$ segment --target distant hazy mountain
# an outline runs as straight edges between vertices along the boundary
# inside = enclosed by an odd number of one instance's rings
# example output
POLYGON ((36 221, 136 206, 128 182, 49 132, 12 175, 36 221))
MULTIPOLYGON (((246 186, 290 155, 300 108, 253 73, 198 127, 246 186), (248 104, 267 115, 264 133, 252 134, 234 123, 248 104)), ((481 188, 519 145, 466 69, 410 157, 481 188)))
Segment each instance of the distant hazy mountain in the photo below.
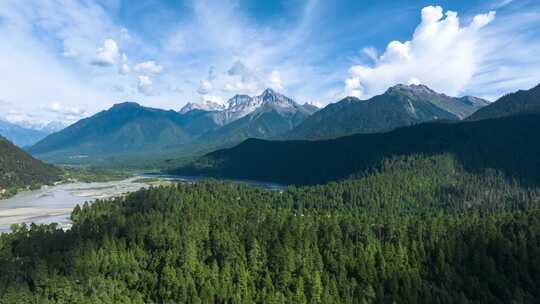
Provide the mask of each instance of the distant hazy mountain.
POLYGON ((193 164, 176 170, 175 173, 190 175, 199 174, 209 176, 270 181, 285 184, 315 184, 342 179, 375 167, 385 158, 417 154, 430 155, 451 153, 467 170, 478 171, 490 168, 494 168, 528 183, 540 184, 540 163, 538 159, 540 152, 540 114, 530 114, 478 121, 442 122, 434 122, 399 128, 388 133, 360 134, 329 140, 311 141, 273 141, 250 139, 233 148, 220 150, 206 155, 193 164))
POLYGON ((384 94, 376 96, 368 100, 362 100, 352 97, 348 97, 337 103, 331 104, 314 114, 289 133, 288 138, 299 139, 325 139, 361 133, 374 133, 388 131, 400 127, 436 120, 461 120, 489 103, 484 100, 472 97, 455 98, 437 93, 423 85, 397 85, 387 90, 384 94))
POLYGON ((69 125, 63 122, 55 121, 53 121, 46 124, 35 128, 35 129, 40 130, 49 134, 51 134, 60 131, 69 125))
POLYGON ((488 106, 481 109, 476 112, 467 119, 472 120, 477 120, 502 117, 519 114, 536 113, 540 113, 540 85, 537 86, 529 90, 521 90, 514 93, 508 94, 502 97, 488 106))
POLYGON ((166 153, 173 154, 175 150, 181 156, 238 143, 249 137, 270 138, 289 131, 301 122, 315 110, 313 106, 300 106, 291 99, 268 89, 259 96, 253 97, 238 95, 230 99, 222 110, 216 110, 193 104, 185 107, 179 112, 149 108, 130 102, 115 105, 110 109, 80 121, 62 130, 47 137, 30 148, 30 152, 44 159, 55 161, 64 161, 68 159, 84 159, 106 155, 122 157, 138 154, 138 157, 159 158, 160 154, 166 153))
POLYGON ((28 187, 52 183, 60 178, 60 170, 52 166, 35 159, 19 148, 15 146, 10 142, 4 138, 0 136, 0 197, 6 196, 7 189, 28 187))
POLYGON ((0 134, 16 145, 20 147, 24 147, 29 146, 33 144, 46 137, 49 133, 46 132, 28 128, 11 123, 6 121, 0 120, 0 134))
POLYGON ((318 110, 315 106, 309 105, 300 105, 293 100, 285 96, 270 89, 266 89, 260 96, 253 97, 238 95, 234 97, 228 102, 229 106, 226 110, 219 113, 224 121, 234 120, 222 127, 201 137, 201 141, 217 144, 223 144, 238 143, 248 138, 260 138, 271 139, 285 134, 301 123, 308 117, 318 110))

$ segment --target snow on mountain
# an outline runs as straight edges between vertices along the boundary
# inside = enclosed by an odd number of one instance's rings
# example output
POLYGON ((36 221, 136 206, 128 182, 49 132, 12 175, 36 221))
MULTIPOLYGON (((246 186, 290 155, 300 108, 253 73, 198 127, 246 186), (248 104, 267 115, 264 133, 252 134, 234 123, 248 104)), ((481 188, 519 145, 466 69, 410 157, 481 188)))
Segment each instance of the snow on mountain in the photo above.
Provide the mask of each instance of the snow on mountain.
POLYGON ((63 129, 69 125, 70 124, 58 121, 45 122, 29 121, 11 121, 11 123, 21 126, 21 127, 42 132, 43 132, 47 134, 51 134, 59 131, 63 129))
POLYGON ((189 102, 179 111, 182 115, 188 112, 193 110, 214 111, 222 111, 226 109, 226 106, 222 104, 216 102, 210 101, 205 101, 201 103, 193 103, 189 102))
POLYGON ((281 111, 287 110, 288 109, 292 111, 301 107, 293 100, 271 89, 266 89, 261 95, 252 97, 247 95, 236 95, 229 99, 224 105, 208 101, 201 103, 189 103, 183 107, 180 113, 186 113, 192 110, 196 109, 208 111, 219 111, 216 114, 220 116, 217 120, 224 124, 237 120, 256 111, 270 106, 281 111))

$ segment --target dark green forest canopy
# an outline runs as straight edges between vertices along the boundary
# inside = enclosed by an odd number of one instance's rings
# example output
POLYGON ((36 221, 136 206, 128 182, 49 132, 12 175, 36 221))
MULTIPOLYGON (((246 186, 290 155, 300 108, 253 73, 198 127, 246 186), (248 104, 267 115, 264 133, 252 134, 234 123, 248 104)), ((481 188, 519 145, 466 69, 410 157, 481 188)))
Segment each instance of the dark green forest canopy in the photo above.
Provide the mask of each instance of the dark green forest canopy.
POLYGON ((35 159, 24 151, 17 147, 7 140, 0 136, 0 198, 4 194, 2 190, 10 191, 14 191, 19 188, 36 187, 40 185, 52 183, 60 179, 61 173, 59 169, 35 159))
POLYGON ((488 168, 494 168, 513 178, 518 178, 524 183, 540 185, 540 122, 540 114, 531 114, 478 121, 452 123, 448 122, 427 123, 398 129, 388 133, 372 134, 361 134, 324 141, 271 141, 250 139, 233 148, 221 150, 209 154, 190 165, 185 166, 172 172, 188 175, 196 174, 220 177, 269 181, 284 184, 309 185, 345 179, 356 173, 371 169, 379 164, 383 159, 417 154, 436 155, 443 153, 451 154, 463 166, 470 172, 480 172, 488 168))
POLYGON ((540 296, 540 190, 523 187, 491 169, 474 175, 466 172, 452 156, 419 156, 386 160, 374 171, 357 178, 319 186, 292 188, 282 192, 273 192, 240 184, 212 182, 153 188, 108 201, 101 201, 75 209, 72 215, 74 226, 70 231, 57 230, 55 225, 24 227, 16 227, 13 233, 0 236, 0 303, 348 303, 535 303, 540 296))

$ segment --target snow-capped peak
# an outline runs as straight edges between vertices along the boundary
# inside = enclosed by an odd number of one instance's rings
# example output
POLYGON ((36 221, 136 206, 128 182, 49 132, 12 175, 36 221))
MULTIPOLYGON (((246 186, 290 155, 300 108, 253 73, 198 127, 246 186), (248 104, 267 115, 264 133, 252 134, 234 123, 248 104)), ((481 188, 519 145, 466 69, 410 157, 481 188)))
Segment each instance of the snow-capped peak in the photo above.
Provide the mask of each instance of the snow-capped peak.
POLYGON ((280 106, 284 107, 283 106, 287 107, 296 105, 296 102, 289 98, 269 88, 267 88, 260 96, 256 97, 261 99, 263 104, 264 103, 271 103, 280 106))
POLYGON ((236 95, 227 101, 228 108, 225 111, 226 121, 232 121, 238 119, 251 113, 264 106, 276 106, 280 108, 291 108, 297 106, 296 102, 289 98, 268 88, 262 92, 262 94, 258 96, 252 97, 245 95, 236 95))
POLYGON ((217 111, 222 116, 221 120, 225 123, 231 122, 247 115, 265 106, 277 107, 280 109, 292 109, 298 107, 298 104, 293 100, 271 89, 265 89, 261 95, 253 97, 246 95, 236 95, 231 98, 224 104, 208 101, 201 103, 187 103, 179 112, 183 114, 195 109, 209 111, 217 111))
POLYGON ((405 91, 403 92, 417 93, 432 94, 441 95, 429 88, 428 86, 420 84, 414 84, 406 85, 402 84, 398 84, 388 89, 389 92, 396 91, 405 91))
POLYGON ((200 103, 192 103, 190 102, 185 105, 179 112, 183 114, 193 110, 214 111, 222 111, 226 109, 226 106, 223 104, 208 100, 200 103))

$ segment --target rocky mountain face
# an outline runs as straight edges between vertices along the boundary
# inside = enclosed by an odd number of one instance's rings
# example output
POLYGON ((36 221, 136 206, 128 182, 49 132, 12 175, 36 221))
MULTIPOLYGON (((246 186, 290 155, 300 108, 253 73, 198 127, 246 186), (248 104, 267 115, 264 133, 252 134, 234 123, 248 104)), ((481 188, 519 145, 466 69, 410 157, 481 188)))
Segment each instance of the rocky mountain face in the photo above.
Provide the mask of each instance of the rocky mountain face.
POLYGON ((235 118, 235 120, 216 130, 205 135, 201 140, 208 142, 232 144, 240 142, 248 138, 255 138, 276 139, 282 137, 293 129, 318 110, 318 108, 307 104, 301 105, 289 98, 270 89, 266 89, 261 95, 252 98, 239 95, 234 97, 228 102, 229 106, 222 114, 225 121, 235 118))
POLYGON ((366 100, 362 100, 352 97, 348 97, 334 104, 329 105, 308 118, 286 136, 291 139, 325 139, 341 137, 357 133, 372 133, 385 132, 400 127, 436 120, 461 120, 487 104, 487 101, 473 97, 454 98, 438 93, 423 85, 397 85, 388 89, 385 93, 366 100))
POLYGON ((216 112, 208 115, 213 117, 220 124, 225 125, 241 118, 270 105, 276 109, 287 110, 293 110, 298 107, 298 104, 290 98, 271 89, 266 89, 262 94, 254 97, 239 94, 232 97, 223 104, 207 101, 200 103, 189 103, 180 110, 180 113, 186 113, 194 109, 207 111, 208 112, 216 112))
POLYGON ((226 109, 226 106, 222 104, 216 102, 210 101, 205 101, 201 103, 187 103, 179 112, 179 113, 184 114, 189 112, 193 110, 199 110, 212 112, 213 111, 222 111, 226 109))

